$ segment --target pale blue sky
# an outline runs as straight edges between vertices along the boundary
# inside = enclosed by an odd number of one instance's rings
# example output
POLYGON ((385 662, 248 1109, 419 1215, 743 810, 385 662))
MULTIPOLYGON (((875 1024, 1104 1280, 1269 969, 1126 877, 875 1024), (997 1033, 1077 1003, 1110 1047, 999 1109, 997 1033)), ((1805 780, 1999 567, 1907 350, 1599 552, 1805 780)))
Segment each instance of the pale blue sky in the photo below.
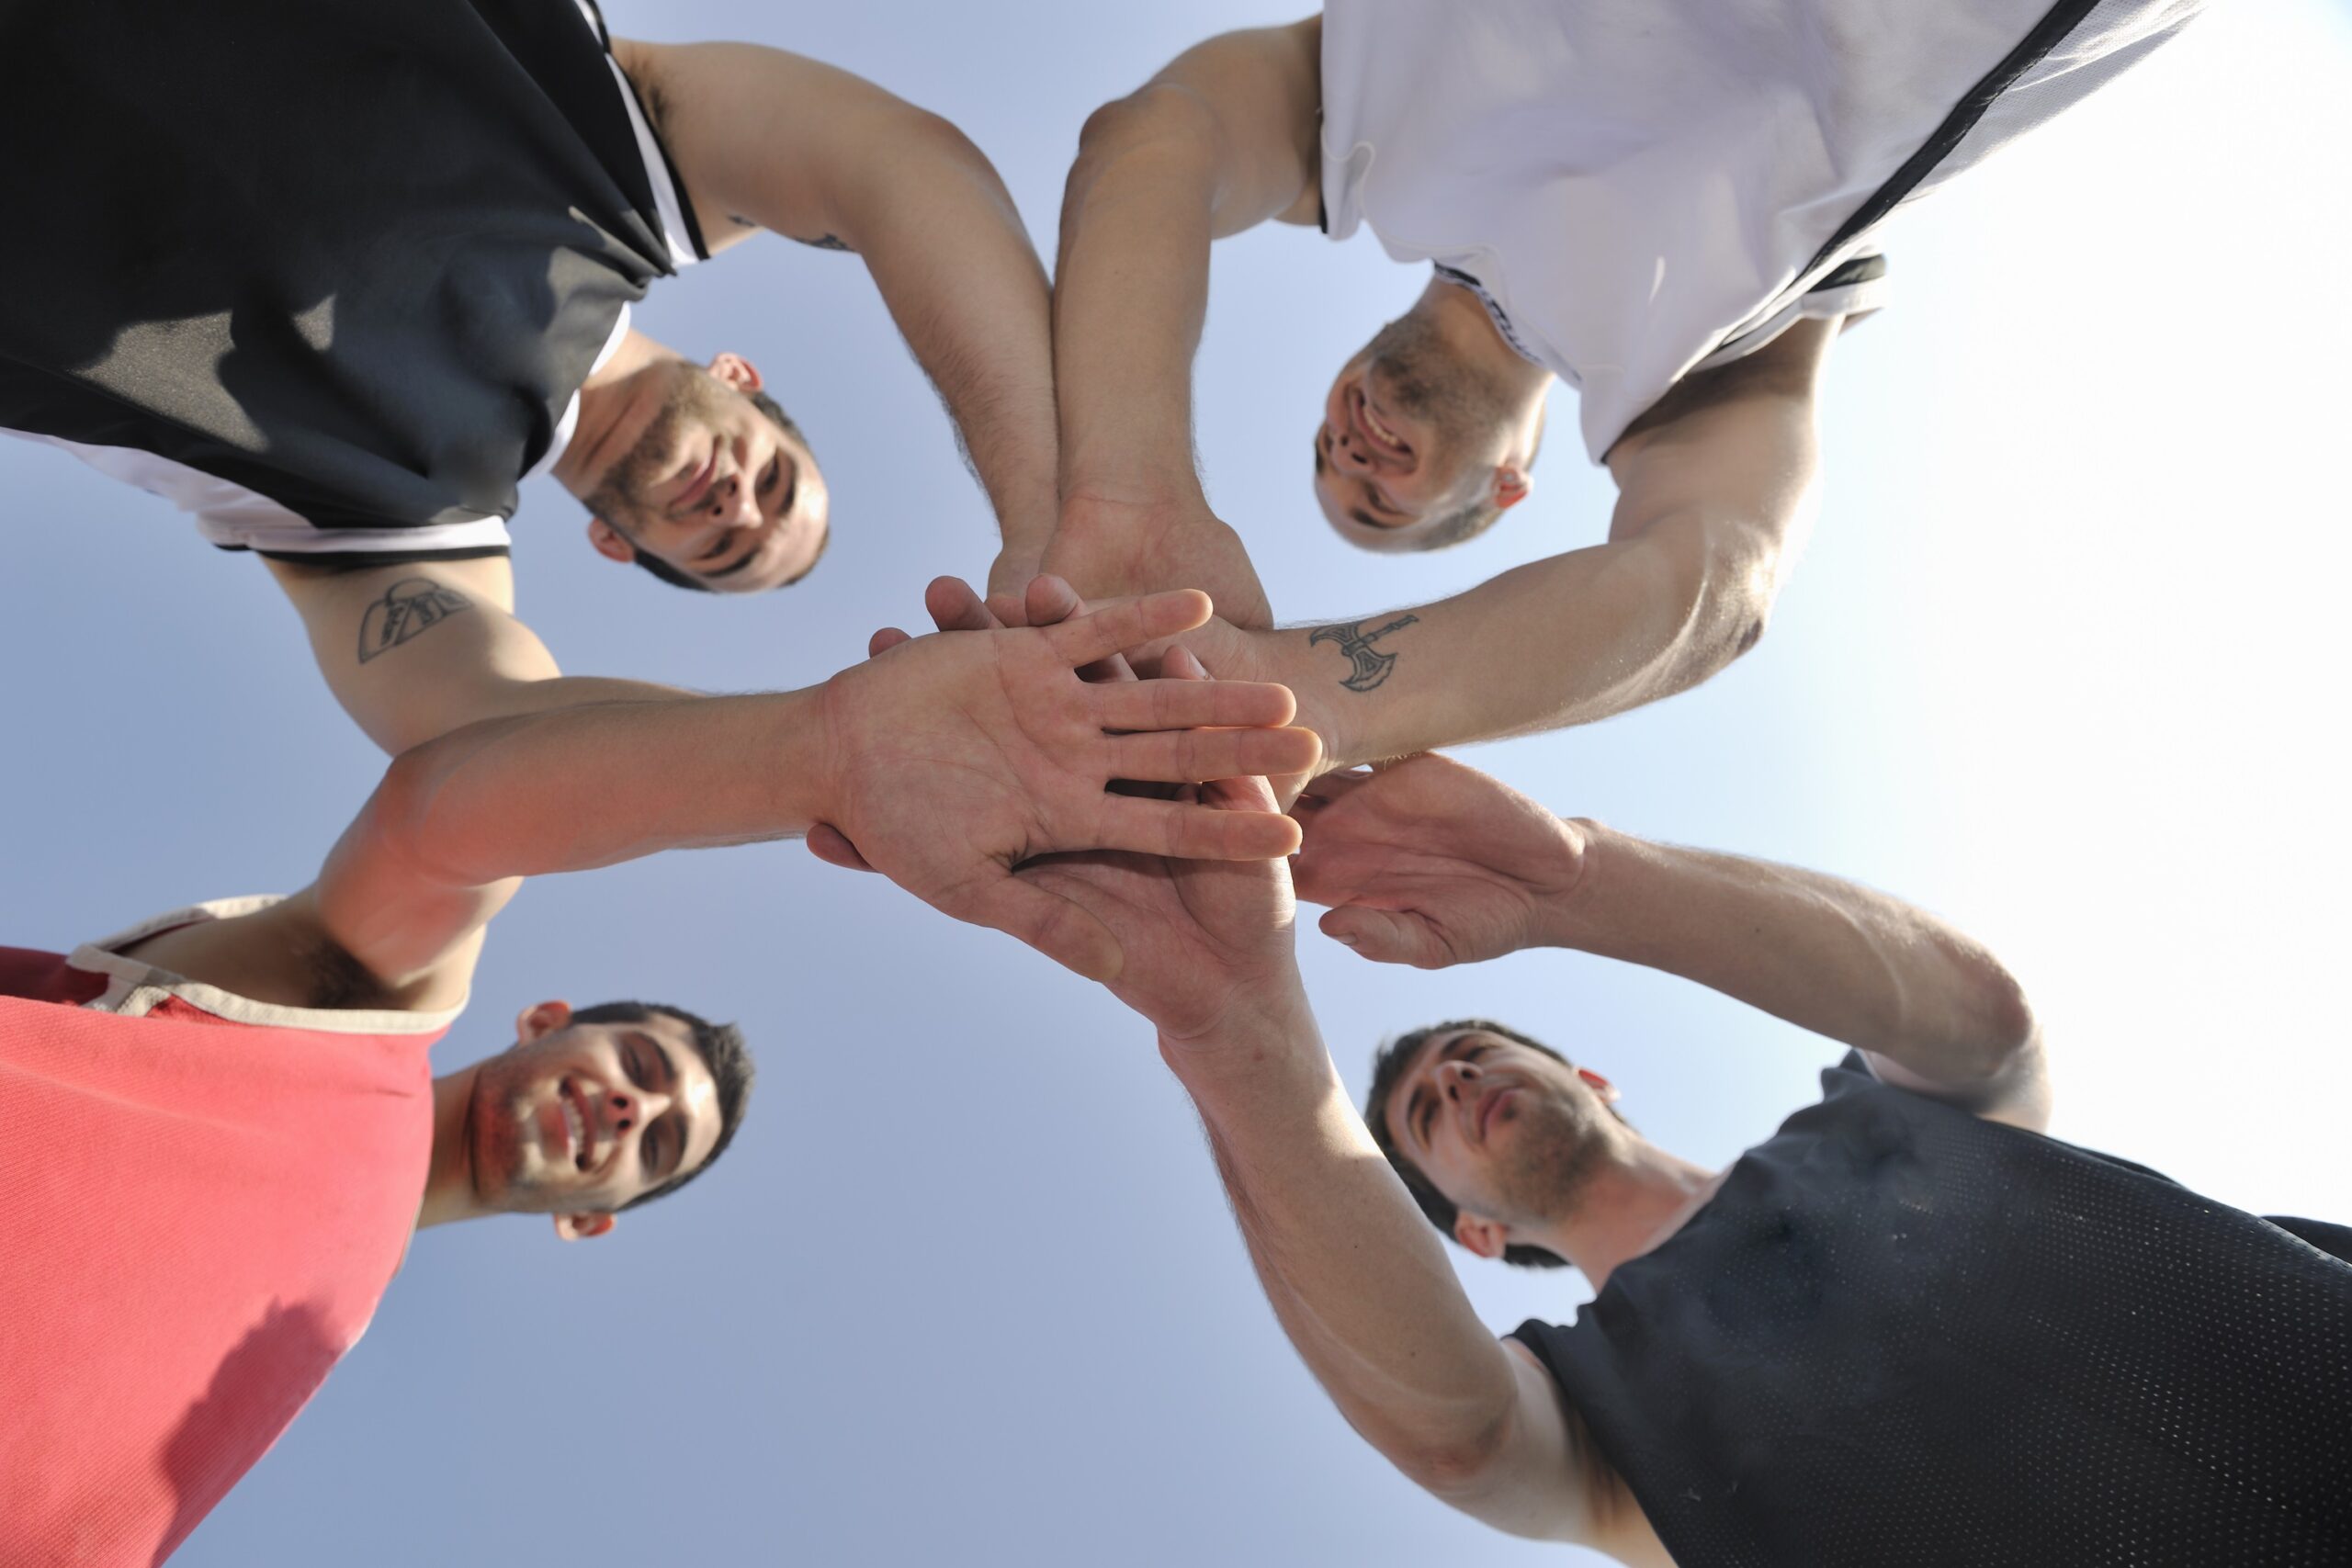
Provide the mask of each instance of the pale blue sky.
MULTIPOLYGON (((2346 505, 2338 471, 2352 322, 2340 307, 2352 20, 2314 0, 2221 7, 2139 73, 1901 220, 1890 237, 1894 300, 1837 349, 1824 415, 1828 479, 1816 532, 1758 650, 1703 690, 1586 730, 1477 749, 1472 759, 1556 807, 1657 837, 1801 861, 1904 893, 1987 939, 2026 979, 2048 1023, 2063 1097, 2056 1128, 2252 1208, 2352 1215, 2340 1116, 2352 1093, 2340 985, 2348 856, 2339 821, 2346 505)), ((493 1222, 422 1236, 366 1341, 177 1561, 204 1568, 452 1564, 1494 1564, 1587 1560, 1494 1536, 1419 1496, 1354 1439, 1295 1360, 1257 1293, 1187 1106, 1138 1024, 1104 996, 1010 944, 782 844, 655 861, 530 887, 500 922, 443 1071, 504 1043, 513 1013, 540 998, 661 997, 744 1022, 764 1067, 746 1135, 713 1179, 597 1244, 560 1247, 537 1223, 493 1222)), ((325 695, 289 612, 254 562, 209 551, 176 515, 51 452, 0 441, 0 488, 14 519, 0 645, 18 737, 0 769, 0 942, 62 947, 191 900, 304 882, 381 765, 325 695)), ((993 534, 936 409, 854 261, 764 239, 654 291, 638 321, 686 352, 744 351, 806 425, 835 490, 837 541, 807 585, 754 602, 690 600, 591 556, 577 506, 544 481, 527 490, 517 529, 523 612, 570 668, 733 690, 808 683, 858 655, 873 626, 912 619, 932 572, 984 570, 993 534)), ((1600 536, 1611 492, 1556 439, 1531 502, 1484 541, 1434 559, 1362 557, 1338 544, 1310 509, 1304 446, 1330 370, 1421 284, 1374 244, 1270 230, 1220 245, 1199 376, 1199 440, 1213 498, 1250 539, 1285 621, 1374 613, 1600 536)), ((1048 254, 1063 172, 1085 113, 1202 35, 1289 15, 1236 2, 1130 8, 1030 0, 797 8, 611 0, 615 29, 659 38, 746 37, 827 58, 952 117, 996 160, 1048 254)), ((1691 1157, 1725 1161, 1806 1100, 1833 1047, 1665 977, 1552 953, 1435 975, 1370 967, 1308 931, 1301 951, 1329 1041, 1352 1083, 1381 1035, 1465 1011, 1511 1020, 1614 1076, 1644 1130, 1691 1157)), ((1579 1283, 1463 1261, 1488 1321, 1571 1314, 1579 1283)))

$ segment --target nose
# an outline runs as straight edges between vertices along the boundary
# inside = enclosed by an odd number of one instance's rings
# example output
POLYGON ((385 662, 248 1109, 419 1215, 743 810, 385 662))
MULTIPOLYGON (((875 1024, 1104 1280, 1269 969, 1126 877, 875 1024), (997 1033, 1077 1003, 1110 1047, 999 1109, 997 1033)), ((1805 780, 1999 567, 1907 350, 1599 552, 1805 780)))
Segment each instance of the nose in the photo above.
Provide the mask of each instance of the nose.
POLYGON ((1344 473, 1360 475, 1369 471, 1373 466, 1370 456, 1351 431, 1341 430, 1335 433, 1330 448, 1330 459, 1334 468, 1344 473))
POLYGON ((615 1139, 624 1135, 634 1126, 642 1126, 660 1115, 669 1105, 668 1096, 659 1091, 636 1091, 626 1088, 607 1090, 603 1099, 604 1119, 610 1134, 615 1139))
POLYGON ((1438 1092, 1449 1100, 1458 1100, 1464 1093, 1474 1091, 1481 1074, 1476 1064, 1464 1061, 1450 1061, 1440 1065, 1438 1072, 1438 1092))

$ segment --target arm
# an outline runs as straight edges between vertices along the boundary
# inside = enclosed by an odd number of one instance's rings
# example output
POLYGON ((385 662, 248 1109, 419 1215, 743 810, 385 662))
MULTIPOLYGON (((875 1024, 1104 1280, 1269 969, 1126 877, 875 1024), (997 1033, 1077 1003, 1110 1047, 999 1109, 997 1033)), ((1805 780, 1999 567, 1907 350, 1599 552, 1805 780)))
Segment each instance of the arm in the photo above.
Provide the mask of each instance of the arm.
POLYGON ((1984 947, 1915 907, 1849 881, 1770 862, 1651 843, 1585 820, 1566 822, 1492 779, 1442 757, 1424 756, 1373 774, 1335 775, 1317 782, 1297 873, 1303 896, 1333 905, 1321 928, 1372 959, 1438 967, 1544 944, 1571 948, 1673 973, 1863 1052, 1884 1081, 1957 1102, 1986 1117, 2040 1130, 2051 1109, 2045 1050, 2020 985, 1984 947))
POLYGON ((1170 847, 1204 857, 1286 855, 1297 840, 1286 818, 1106 794, 1113 777, 1173 783, 1312 758, 1312 737, 1283 725, 1293 706, 1286 692, 1230 682, 1088 687, 1075 671, 1129 645, 1186 629, 1207 615, 1202 596, 1183 593, 1135 602, 1051 627, 923 637, 799 693, 619 704, 545 711, 470 726, 400 757, 303 899, 335 943, 414 1008, 463 990, 480 931, 526 875, 587 869, 673 848, 734 843, 805 832, 820 820, 847 836, 876 868, 952 915, 1008 929, 1086 973, 1116 966, 1119 951, 1098 921, 1009 875, 1013 863, 1062 849, 1170 847))
POLYGON ((317 661, 338 702, 373 741, 394 756, 473 722, 584 705, 678 698, 679 689, 641 682, 562 675, 544 644, 513 615, 512 566, 503 557, 392 566, 345 572, 273 559, 267 565, 303 620, 317 661))
POLYGON ((939 391, 1006 534, 1034 561, 1052 524, 1056 459, 1048 283, 1009 193, 989 160, 953 125, 852 74, 782 51, 735 43, 658 46, 616 40, 616 51, 632 79, 647 88, 713 251, 763 227, 806 243, 859 254, 915 357, 939 391))
POLYGON ((1211 666, 1291 684, 1334 766, 1596 720, 1697 685, 1755 644, 1800 541, 1818 464, 1813 408, 1833 325, 1805 321, 1760 352, 1680 387, 1612 448, 1608 460, 1621 492, 1606 543, 1520 567, 1452 599, 1336 626, 1224 637, 1203 647, 1211 666), (1349 650, 1368 637, 1362 658, 1349 650))
POLYGON ((1193 463, 1191 369, 1205 316, 1210 243, 1274 218, 1312 222, 1318 193, 1319 17, 1295 25, 1224 34, 1187 51, 1135 94, 1104 106, 1088 119, 1066 187, 1054 309, 1054 356, 1061 423, 1061 521, 1047 564, 1091 595, 1125 593, 1166 586, 1204 586, 1237 625, 1267 625, 1262 592, 1233 532, 1209 513, 1193 463))

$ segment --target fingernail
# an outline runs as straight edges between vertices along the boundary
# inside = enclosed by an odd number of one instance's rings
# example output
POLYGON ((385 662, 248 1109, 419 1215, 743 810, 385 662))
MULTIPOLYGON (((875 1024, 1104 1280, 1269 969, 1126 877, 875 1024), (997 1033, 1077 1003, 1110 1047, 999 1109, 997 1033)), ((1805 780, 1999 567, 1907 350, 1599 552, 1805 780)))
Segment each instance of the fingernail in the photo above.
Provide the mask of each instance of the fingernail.
POLYGON ((1351 933, 1336 933, 1335 940, 1352 948, 1357 945, 1357 938, 1351 933))

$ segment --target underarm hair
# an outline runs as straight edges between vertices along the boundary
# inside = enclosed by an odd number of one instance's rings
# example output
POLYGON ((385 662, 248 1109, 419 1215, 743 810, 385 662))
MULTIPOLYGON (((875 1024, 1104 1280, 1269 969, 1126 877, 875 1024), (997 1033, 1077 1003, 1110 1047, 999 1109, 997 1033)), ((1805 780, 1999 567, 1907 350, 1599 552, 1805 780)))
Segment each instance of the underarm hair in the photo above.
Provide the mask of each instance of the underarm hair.
POLYGON ((322 936, 301 955, 308 976, 308 1005, 315 1009, 367 1010, 397 1007, 398 1000, 382 980, 340 944, 322 936))
MULTIPOLYGON (((1808 379, 1802 369, 1785 363, 1783 356, 1773 352, 1782 342, 1779 338, 1754 352, 1713 368, 1686 375, 1629 425, 1611 448, 1670 424, 1710 407, 1736 400, 1752 392, 1802 394, 1808 379)), ((1798 322, 1789 331, 1800 331, 1805 323, 1798 322)))

